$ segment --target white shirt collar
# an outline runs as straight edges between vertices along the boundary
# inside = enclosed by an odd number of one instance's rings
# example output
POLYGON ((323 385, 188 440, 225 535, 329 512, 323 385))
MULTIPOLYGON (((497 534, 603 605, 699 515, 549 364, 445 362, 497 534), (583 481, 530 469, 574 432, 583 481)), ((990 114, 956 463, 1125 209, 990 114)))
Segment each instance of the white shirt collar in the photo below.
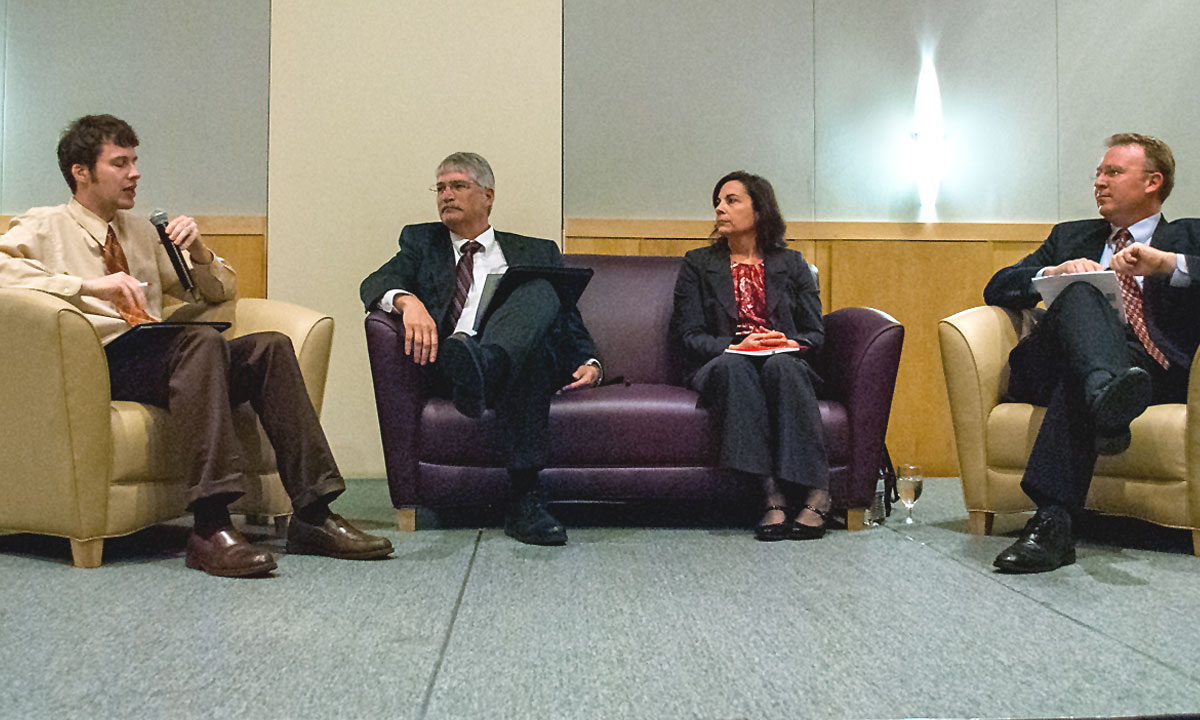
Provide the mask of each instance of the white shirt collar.
MULTIPOLYGON (((474 239, 483 246, 479 252, 486 255, 496 243, 494 231, 494 228, 489 225, 487 229, 474 239)), ((462 253, 462 247, 469 240, 451 231, 450 236, 456 252, 460 257, 462 253)))
MULTIPOLYGON (((1128 229, 1135 243, 1149 243, 1162 216, 1161 211, 1130 225, 1128 229)), ((1111 245, 1116 234, 1121 228, 1113 226, 1109 239, 1111 245)))

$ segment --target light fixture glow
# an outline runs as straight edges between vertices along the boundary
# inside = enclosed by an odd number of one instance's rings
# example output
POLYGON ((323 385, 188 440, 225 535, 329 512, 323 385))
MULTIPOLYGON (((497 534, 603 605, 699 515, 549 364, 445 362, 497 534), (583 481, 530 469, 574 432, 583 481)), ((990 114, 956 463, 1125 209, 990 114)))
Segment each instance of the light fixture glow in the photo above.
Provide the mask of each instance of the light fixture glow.
POLYGON ((946 169, 947 148, 940 90, 931 52, 925 52, 918 80, 912 132, 913 146, 913 166, 920 202, 920 221, 925 222, 937 221, 936 205, 941 179, 946 169))

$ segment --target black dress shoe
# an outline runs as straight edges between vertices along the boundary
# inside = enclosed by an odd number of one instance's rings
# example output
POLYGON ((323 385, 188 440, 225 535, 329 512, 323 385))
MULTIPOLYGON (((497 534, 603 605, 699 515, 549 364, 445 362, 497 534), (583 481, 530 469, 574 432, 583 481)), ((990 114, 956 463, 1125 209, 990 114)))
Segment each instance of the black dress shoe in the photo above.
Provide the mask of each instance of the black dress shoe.
POLYGON ((777 523, 761 523, 756 526, 755 531, 755 538, 760 541, 767 542, 771 542, 783 540, 787 538, 792 525, 791 521, 787 519, 788 510, 785 506, 773 505, 764 509, 764 515, 772 511, 779 511, 783 513, 785 517, 784 521, 777 523))
POLYGON ((339 515, 331 513, 321 524, 308 523, 297 515, 292 518, 288 527, 287 550, 289 554, 319 555, 342 559, 365 560, 385 557, 393 552, 393 546, 387 538, 366 534, 357 529, 339 515))
POLYGON ((1091 394, 1089 402, 1098 437, 1112 438, 1128 432, 1129 425, 1137 417, 1143 413, 1150 403, 1152 394, 1151 379, 1148 373, 1140 367, 1130 367, 1115 375, 1091 394))
POLYGON ((486 372, 484 354, 480 345, 475 338, 464 333, 454 333, 443 342, 440 352, 439 362, 444 363, 445 374, 453 385, 452 400, 455 408, 466 417, 478 419, 486 408, 486 372))
POLYGON ((1034 573, 1047 572, 1076 561, 1075 545, 1072 537, 1070 513, 1062 506, 1046 506, 1039 509, 1026 525, 1017 541, 997 556, 993 564, 1001 571, 1009 573, 1034 573))
POLYGON ((804 540, 819 539, 824 536, 826 529, 826 525, 828 518, 828 510, 822 511, 811 505, 807 504, 803 508, 810 510, 818 515, 821 519, 821 524, 816 526, 806 525, 800 522, 798 517, 793 523, 790 530, 789 539, 796 540, 804 540))
POLYGON ((230 526, 212 533, 207 539, 193 531, 188 538, 185 561, 188 568, 202 570, 211 575, 223 577, 240 577, 266 574, 278 567, 270 552, 251 545, 247 540, 236 528, 230 526))
POLYGON ((561 545, 567 543, 567 536, 564 526, 549 513, 543 496, 538 491, 529 491, 509 502, 506 508, 505 527, 505 534, 523 543, 535 545, 561 545))

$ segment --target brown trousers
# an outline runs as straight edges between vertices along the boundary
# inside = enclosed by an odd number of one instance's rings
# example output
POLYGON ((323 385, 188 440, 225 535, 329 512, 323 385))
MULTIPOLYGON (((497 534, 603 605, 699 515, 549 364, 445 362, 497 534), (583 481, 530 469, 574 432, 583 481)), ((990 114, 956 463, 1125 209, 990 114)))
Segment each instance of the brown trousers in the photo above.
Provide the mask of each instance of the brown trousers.
POLYGON ((189 507, 202 498, 228 495, 230 501, 243 493, 246 474, 242 448, 234 431, 233 408, 248 401, 259 416, 276 455, 277 469, 295 508, 302 508, 317 500, 332 501, 345 487, 307 392, 289 337, 275 332, 256 333, 228 340, 210 326, 195 326, 178 331, 156 330, 118 339, 106 347, 112 399, 136 401, 166 408, 172 417, 181 461, 190 485, 189 507))

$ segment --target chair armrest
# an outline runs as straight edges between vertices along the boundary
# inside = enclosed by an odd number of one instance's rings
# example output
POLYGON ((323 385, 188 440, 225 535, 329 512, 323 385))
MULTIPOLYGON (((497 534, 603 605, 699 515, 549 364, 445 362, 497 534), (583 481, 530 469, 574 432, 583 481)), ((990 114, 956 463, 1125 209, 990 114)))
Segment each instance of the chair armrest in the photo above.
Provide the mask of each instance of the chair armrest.
POLYGON ((842 496, 833 498, 837 506, 856 507, 869 505, 873 496, 881 462, 904 336, 904 327, 887 314, 871 308, 854 307, 840 309, 825 316, 825 343, 814 365, 826 384, 823 395, 842 402, 847 409, 853 452, 850 482, 841 490, 842 496))
POLYGON ((319 417, 322 408, 332 344, 334 322, 332 317, 298 305, 281 301, 255 298, 244 298, 213 305, 183 305, 171 312, 170 319, 217 321, 231 322, 228 337, 238 337, 257 332, 273 331, 283 333, 291 339, 312 404, 319 417))
POLYGON ((77 308, 55 296, 35 290, 0 288, 0 401, 0 528, 88 539, 102 534, 105 530, 112 451, 109 380, 105 355, 93 326, 77 308))
POLYGON ((1009 353, 1019 340, 1024 313, 991 306, 981 306, 962 311, 939 322, 939 339, 965 502, 968 508, 986 506, 985 498, 973 496, 986 490, 986 432, 987 418, 1007 389, 1009 353))
POLYGON ((1195 354, 1190 368, 1187 401, 1186 451, 1189 498, 1193 521, 1200 519, 1200 347, 1195 354))
POLYGON ((364 321, 380 430, 391 497, 394 507, 419 504, 417 477, 419 456, 417 444, 420 434, 420 419, 426 396, 420 367, 404 353, 404 328, 398 315, 377 310, 369 313, 364 321))

